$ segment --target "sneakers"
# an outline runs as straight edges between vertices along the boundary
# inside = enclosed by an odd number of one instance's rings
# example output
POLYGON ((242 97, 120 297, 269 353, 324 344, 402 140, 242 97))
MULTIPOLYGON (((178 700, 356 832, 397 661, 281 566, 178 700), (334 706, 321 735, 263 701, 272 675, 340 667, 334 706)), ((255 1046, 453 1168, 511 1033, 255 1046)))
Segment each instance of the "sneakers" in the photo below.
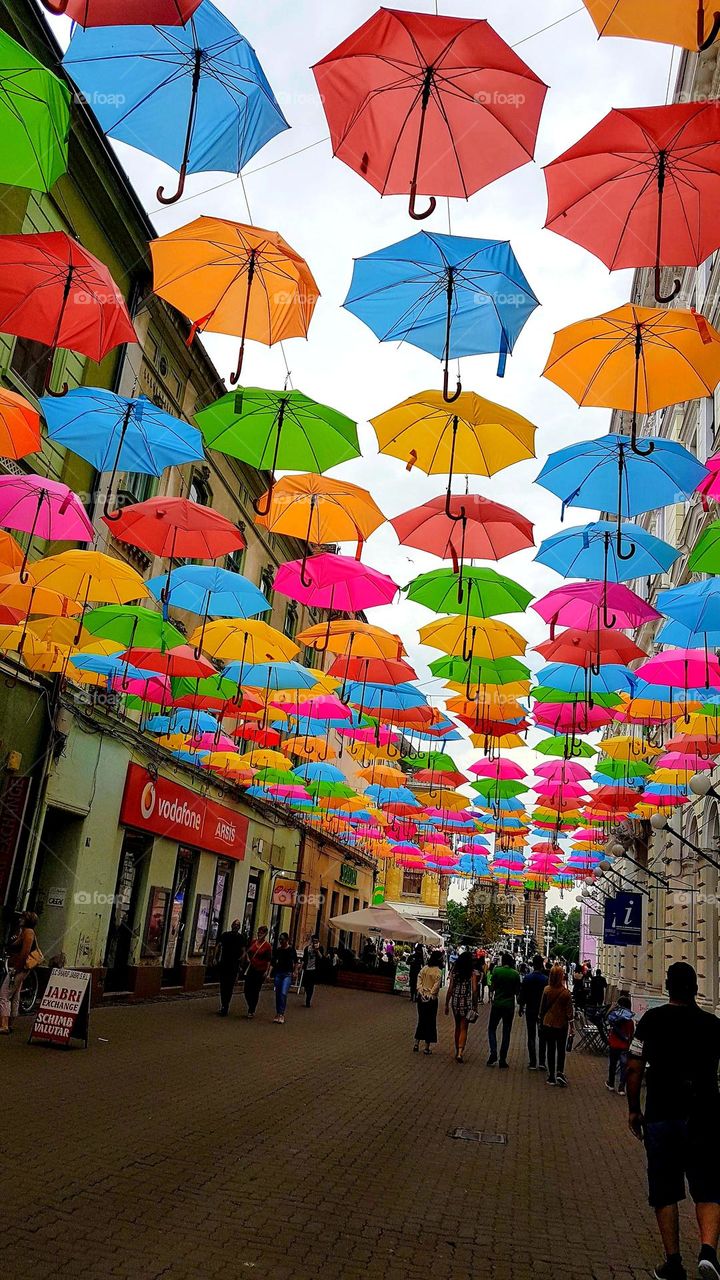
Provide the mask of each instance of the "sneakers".
POLYGON ((490 1055, 486 1063, 486 1067, 494 1067, 497 1062, 497 1057, 493 1055, 490 1055))
POLYGON ((716 1252, 708 1246, 705 1245, 701 1247, 698 1263, 698 1269, 697 1273, 699 1280, 720 1280, 720 1264, 716 1252))
POLYGON ((619 1086, 617 1089, 617 1094, 620 1096, 625 1096, 626 1094, 626 1088, 623 1086, 619 1086))
POLYGON ((614 1085, 606 1081, 605 1084, 605 1088, 609 1091, 614 1093, 615 1089, 614 1085))
POLYGON ((655 1280, 687 1280, 687 1274, 679 1255, 675 1255, 656 1267, 653 1273, 655 1280))
POLYGON ((505 1061, 500 1060, 499 1065, 499 1069, 509 1069, 509 1064, 505 1061))
POLYGON ((548 1075, 546 1078, 546 1083, 550 1085, 556 1085, 556 1080, 555 1078, 548 1075))
POLYGON ((568 1082, 564 1074, 558 1073, 556 1080, 557 1086, 563 1088, 568 1087, 568 1082))

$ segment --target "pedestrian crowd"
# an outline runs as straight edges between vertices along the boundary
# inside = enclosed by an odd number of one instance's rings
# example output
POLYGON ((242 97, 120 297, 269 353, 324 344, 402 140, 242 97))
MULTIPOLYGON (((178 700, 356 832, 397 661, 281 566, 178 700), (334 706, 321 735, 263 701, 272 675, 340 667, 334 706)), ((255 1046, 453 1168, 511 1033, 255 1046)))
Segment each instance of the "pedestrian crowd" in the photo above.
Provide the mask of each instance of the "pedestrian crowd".
POLYGON ((268 927, 260 926, 251 942, 241 930, 241 920, 233 920, 231 928, 220 936, 214 957, 218 970, 220 994, 219 1016, 228 1016, 233 995, 239 978, 243 978, 243 993, 247 1008, 246 1017, 251 1020, 255 1017, 264 985, 268 976, 272 981, 275 1004, 274 1023, 284 1025, 290 990, 295 983, 299 992, 304 992, 306 1009, 311 1007, 324 953, 317 935, 313 935, 299 956, 286 931, 280 934, 274 947, 270 942, 268 927))

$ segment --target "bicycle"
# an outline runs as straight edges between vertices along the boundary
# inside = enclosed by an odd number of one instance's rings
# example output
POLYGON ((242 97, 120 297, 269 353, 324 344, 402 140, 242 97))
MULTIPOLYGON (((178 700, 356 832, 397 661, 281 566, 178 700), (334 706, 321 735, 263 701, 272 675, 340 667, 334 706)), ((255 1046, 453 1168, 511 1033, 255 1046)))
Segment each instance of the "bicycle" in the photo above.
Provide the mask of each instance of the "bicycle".
POLYGON ((19 1011, 21 1015, 28 1015, 32 1013, 38 1001, 39 995, 39 981, 37 969, 33 968, 25 976, 20 994, 19 1007, 19 1011))

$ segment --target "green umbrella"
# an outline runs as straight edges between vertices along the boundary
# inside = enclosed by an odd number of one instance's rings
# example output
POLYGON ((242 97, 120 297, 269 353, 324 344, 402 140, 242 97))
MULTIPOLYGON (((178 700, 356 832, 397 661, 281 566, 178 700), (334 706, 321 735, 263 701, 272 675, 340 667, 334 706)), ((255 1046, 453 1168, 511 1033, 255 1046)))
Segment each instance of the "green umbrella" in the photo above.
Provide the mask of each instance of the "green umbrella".
MULTIPOLYGON (((561 734, 548 737, 533 745, 534 750, 545 756, 563 758, 568 755, 569 751, 568 735, 561 734)), ((576 748, 573 754, 574 758, 589 758, 597 754, 598 748, 593 747, 590 743, 580 740, 576 740, 576 748)))
POLYGON ((71 96, 68 88, 25 49, 4 32, 0 32, 0 134, 2 141, 0 152, 0 181, 4 184, 48 192, 57 179, 67 171, 71 96))
POLYGON ((296 390, 271 391, 258 388, 245 388, 227 394, 196 415, 196 421, 208 446, 270 473, 269 492, 262 508, 255 502, 257 514, 268 515, 277 468, 322 474, 331 467, 360 455, 356 423, 338 411, 315 401, 296 390))
POLYGON ((308 789, 305 780, 298 775, 291 771, 286 771, 270 768, 264 768, 257 771, 253 780, 256 785, 281 785, 296 786, 308 789))
POLYGON ((125 647, 154 648, 166 650, 186 643, 186 638, 174 625, 164 619, 162 613, 141 606, 121 605, 101 605, 87 613, 83 623, 84 629, 97 638, 117 641, 125 647))
POLYGON ((420 752, 416 755, 403 757, 402 763, 413 770, 421 770, 432 769, 437 773, 457 771, 457 766, 450 754, 434 751, 420 752))
POLYGON ((171 678, 171 686, 174 706, 202 705, 204 710, 224 710, 227 703, 238 698, 238 683, 219 674, 201 678, 182 677, 171 678))
POLYGON ((653 773, 655 767, 646 763, 612 759, 602 759, 595 766, 596 772, 613 779, 626 779, 640 777, 647 777, 653 773))
POLYGON ((507 780, 503 781, 490 778, 477 780, 470 784, 473 790, 487 799, 494 798, 499 799, 514 798, 527 792, 528 788, 527 783, 507 780))
POLYGON ((315 798, 323 797, 326 798, 339 798, 344 799, 356 797, 358 793, 350 785, 337 782, 317 780, 304 783, 307 791, 315 798))
POLYGON ((702 533, 689 557, 688 566, 692 572, 714 574, 720 573, 720 521, 714 521, 702 533))
MULTIPOLYGON (((585 706, 587 700, 581 695, 558 690, 545 686, 537 686, 530 690, 529 696, 536 701, 557 704, 573 704, 585 706)), ((610 709, 622 705, 622 699, 618 694, 610 693, 592 693, 594 707, 610 709)))
POLYGON ((463 570, 463 592, 462 603, 458 598, 458 575, 449 567, 428 572, 420 575, 412 581, 407 589, 407 600, 424 605, 437 613, 465 613, 466 617, 487 618, 509 613, 525 612, 533 598, 532 594, 520 584, 490 568, 465 566, 463 570))
POLYGON ((493 660, 473 659, 468 662, 461 658, 445 656, 430 663, 430 671, 436 676, 457 683, 465 682, 468 688, 479 684, 502 685, 530 679, 530 668, 515 658, 510 657, 493 660))

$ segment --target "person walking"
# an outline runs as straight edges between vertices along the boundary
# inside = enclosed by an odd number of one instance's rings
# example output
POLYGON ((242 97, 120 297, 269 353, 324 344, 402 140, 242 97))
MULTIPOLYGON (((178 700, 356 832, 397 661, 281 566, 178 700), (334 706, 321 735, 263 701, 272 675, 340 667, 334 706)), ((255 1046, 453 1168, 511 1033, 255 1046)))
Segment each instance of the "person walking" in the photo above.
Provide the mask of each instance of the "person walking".
POLYGON ((20 914, 8 941, 6 949, 6 961, 7 967, 0 983, 0 1034, 10 1034, 13 1029, 13 1023, 18 1014, 20 998, 23 983, 27 974, 42 958, 35 931, 39 917, 33 912, 27 911, 20 914))
POLYGON ((608 1036, 609 1056, 608 1077, 606 1081, 606 1088, 614 1092, 616 1074, 619 1070, 618 1094, 622 1095, 626 1094, 626 1077, 628 1050, 634 1036, 635 1028, 630 997, 622 994, 608 1016, 608 1036))
POLYGON ((590 979, 590 1005, 601 1009, 605 1004, 608 983, 602 972, 600 967, 598 967, 590 979))
POLYGON ((528 1070, 546 1069, 546 1039, 543 1025, 539 1018, 541 1000, 544 990, 548 983, 548 977, 544 970, 543 956, 537 955, 533 958, 531 971, 522 980, 518 1000, 519 1015, 525 1017, 528 1049, 528 1070))
POLYGON ((720 1019, 697 1006, 697 977, 693 966, 681 960, 669 966, 665 980, 670 1003, 646 1011, 639 1021, 629 1049, 627 1072, 628 1121, 631 1134, 646 1145, 649 1204, 654 1208, 666 1259, 654 1269, 655 1280, 687 1280, 680 1249, 678 1202, 685 1198, 685 1182, 694 1201, 700 1242, 696 1275, 702 1280, 720 1280, 717 1251, 720 1228, 720 1165, 717 1159, 720 1141, 720 1093, 717 1085, 720 1062, 720 1019), (641 1087, 644 1079, 647 1087, 644 1113, 641 1108, 641 1087))
POLYGON ((488 1026, 488 1039, 490 1052, 486 1066, 493 1067, 498 1061, 497 1032, 498 1025, 502 1022, 502 1035, 499 1058, 499 1069, 508 1069, 507 1056, 509 1049, 517 997, 520 989, 521 979, 515 966, 513 956, 508 951, 501 956, 501 964, 494 967, 490 982, 492 1004, 488 1026))
POLYGON ((247 1018, 254 1018, 263 984, 272 960, 272 949, 268 940, 268 930, 266 926, 262 926, 258 929, 256 937, 251 943, 247 951, 248 965, 244 985, 244 995, 248 1009, 247 1018))
POLYGON ((455 1022, 454 1041, 456 1062, 463 1063, 469 1023, 477 1019, 478 986, 472 952, 466 951, 458 955, 452 968, 445 1003, 445 1016, 452 1009, 455 1022))
POLYGON ((565 974, 561 965, 554 965, 550 973, 548 983, 542 995, 540 1007, 540 1016, 546 1039, 547 1067, 547 1083, 561 1087, 567 1087, 567 1080, 565 1074, 565 1060, 568 1037, 574 1033, 574 1012, 573 999, 565 983, 565 974))
POLYGON ((228 1016, 230 1005, 241 964, 247 953, 247 939, 241 931, 241 920, 232 920, 231 929, 222 933, 215 951, 215 960, 219 970, 220 1003, 219 1016, 228 1016))
POLYGON ((442 981, 442 953, 433 950, 426 965, 421 968, 416 983, 417 1022, 413 1052, 418 1052, 420 1041, 425 1041, 425 1054, 429 1056, 431 1052, 430 1046, 437 1043, 437 1025, 438 999, 442 981))
POLYGON ((289 935, 284 932, 279 935, 278 944, 273 954, 272 969, 275 995, 276 1009, 275 1023, 284 1024, 288 993, 292 984, 294 974, 298 961, 297 951, 290 943, 289 935))
POLYGON ((318 935, 313 935, 308 946, 304 948, 302 959, 302 984, 305 991, 305 1008, 311 1008, 315 987, 319 974, 320 963, 323 957, 323 951, 320 944, 318 935))
POLYGON ((418 977, 425 964, 425 951, 422 943, 416 943, 409 966, 409 984, 410 998, 411 1002, 415 1002, 417 998, 417 991, 418 977))

